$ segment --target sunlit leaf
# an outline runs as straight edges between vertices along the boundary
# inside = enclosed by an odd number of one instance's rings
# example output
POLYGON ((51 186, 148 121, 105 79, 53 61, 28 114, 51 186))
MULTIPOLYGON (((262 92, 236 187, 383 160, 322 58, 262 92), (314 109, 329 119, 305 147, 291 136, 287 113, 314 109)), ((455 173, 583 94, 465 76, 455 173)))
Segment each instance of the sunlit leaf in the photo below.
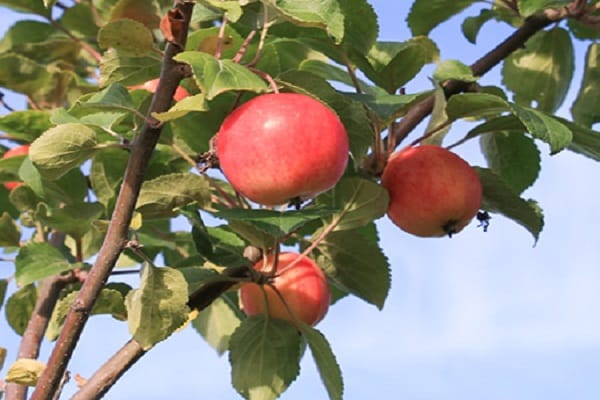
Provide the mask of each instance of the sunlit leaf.
POLYGON ((460 12, 475 2, 475 0, 415 0, 410 10, 407 20, 409 26, 414 36, 421 35, 426 35, 434 28, 441 23, 460 12))
POLYGON ((588 48, 586 56, 586 61, 584 73, 581 85, 576 99, 571 108, 571 112, 575 121, 579 124, 591 128, 594 123, 600 122, 600 110, 597 108, 600 103, 600 44, 596 43, 592 43, 588 48))

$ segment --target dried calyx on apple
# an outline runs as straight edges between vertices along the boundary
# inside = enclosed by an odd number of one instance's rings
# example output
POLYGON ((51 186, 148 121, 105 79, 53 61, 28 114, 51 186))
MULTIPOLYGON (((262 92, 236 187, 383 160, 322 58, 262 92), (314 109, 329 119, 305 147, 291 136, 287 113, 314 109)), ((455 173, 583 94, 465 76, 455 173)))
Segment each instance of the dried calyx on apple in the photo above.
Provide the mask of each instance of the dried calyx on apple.
POLYGON ((235 190, 252 201, 266 205, 278 205, 299 200, 306 200, 333 187, 343 175, 348 161, 349 147, 348 136, 344 126, 335 112, 317 100, 307 95, 292 93, 274 93, 257 96, 234 110, 223 122, 215 138, 216 153, 223 173, 235 190))
POLYGON ((283 252, 278 255, 276 263, 274 255, 270 255, 254 264, 254 269, 260 273, 259 277, 265 282, 246 282, 240 288, 240 302, 245 313, 250 316, 260 314, 268 315, 272 318, 287 320, 294 324, 299 320, 308 325, 313 326, 323 319, 328 310, 331 299, 331 295, 325 274, 313 260, 300 254, 292 252, 283 252))
POLYGON ((467 162, 453 152, 436 145, 421 145, 409 147, 395 154, 389 159, 382 176, 382 186, 388 190, 390 198, 387 214, 392 221, 404 231, 422 237, 438 237, 458 233, 471 221, 481 207, 482 197, 482 187, 478 174, 467 162))

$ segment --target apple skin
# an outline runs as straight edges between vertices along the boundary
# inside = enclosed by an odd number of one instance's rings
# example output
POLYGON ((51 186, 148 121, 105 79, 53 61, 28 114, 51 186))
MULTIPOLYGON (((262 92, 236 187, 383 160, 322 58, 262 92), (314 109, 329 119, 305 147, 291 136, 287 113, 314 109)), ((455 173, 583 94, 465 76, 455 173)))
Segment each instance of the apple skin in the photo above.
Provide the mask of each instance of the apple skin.
POLYGON ((482 195, 482 187, 478 175, 470 165, 456 154, 439 146, 431 145, 421 145, 407 148, 393 155, 388 162, 382 176, 382 186, 388 190, 390 197, 387 213, 390 219, 404 231, 420 237, 439 237, 460 232, 472 219, 481 207, 482 195))
MULTIPOLYGON (((30 144, 24 144, 26 145, 21 145, 8 150, 3 154, 2 158, 8 158, 20 156, 24 155, 28 155, 30 144)), ((9 181, 3 183, 4 187, 10 191, 14 190, 14 189, 22 184, 22 182, 16 181, 9 181)))
MULTIPOLYGON (((273 279, 272 284, 278 290, 297 319, 309 325, 313 326, 323 319, 328 310, 331 299, 329 287, 324 273, 312 259, 293 252, 283 252, 279 254, 277 265, 277 271, 284 271, 273 279), (295 260, 300 257, 299 261, 288 269, 284 270, 286 266, 295 260)), ((250 316, 268 313, 271 318, 283 319, 295 324, 294 319, 273 288, 267 285, 260 286, 255 283, 243 283, 240 289, 240 299, 244 312, 250 316), (263 289, 266 294, 268 306, 265 302, 265 296, 263 289)), ((262 260, 253 265, 255 269, 266 273, 270 272, 273 264, 274 256, 269 255, 265 264, 262 260)))
POLYGON ((348 160, 349 147, 348 136, 344 126, 335 112, 320 102, 306 95, 293 93, 277 93, 260 95, 243 104, 226 117, 217 134, 215 141, 216 151, 220 166, 224 174, 235 190, 254 202, 266 205, 280 205, 299 198, 303 200, 311 198, 333 187, 344 173, 348 160))
MULTIPOLYGON (((159 78, 150 80, 140 85, 131 86, 130 89, 142 89, 152 93, 155 93, 157 89, 159 81, 159 78)), ((175 92, 173 97, 175 101, 179 101, 191 95, 184 87, 178 86, 175 92)))

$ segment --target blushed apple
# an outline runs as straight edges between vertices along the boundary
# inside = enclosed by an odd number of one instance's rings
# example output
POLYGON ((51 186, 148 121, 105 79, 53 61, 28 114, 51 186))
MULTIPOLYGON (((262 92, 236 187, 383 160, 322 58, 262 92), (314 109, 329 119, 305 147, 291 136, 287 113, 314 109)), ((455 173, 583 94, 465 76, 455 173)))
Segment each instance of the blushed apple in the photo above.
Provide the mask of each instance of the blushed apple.
POLYGON ((335 112, 319 101, 307 95, 292 93, 259 95, 234 110, 223 122, 216 136, 216 151, 220 166, 227 179, 238 192, 254 202, 269 205, 278 205, 297 199, 306 200, 333 187, 344 173, 348 160, 349 147, 348 136, 344 126, 335 112))
MULTIPOLYGON (((147 81, 142 84, 129 87, 131 89, 142 89, 147 91, 151 93, 155 93, 157 89, 159 81, 159 78, 147 81)), ((191 95, 184 87, 178 86, 174 94, 173 98, 175 101, 179 101, 191 95)))
MULTIPOLYGON (((330 292, 326 277, 321 269, 312 259, 293 252, 284 252, 279 254, 275 276, 271 283, 279 292, 288 306, 287 308, 274 289, 266 284, 261 286, 256 283, 243 283, 240 289, 240 299, 244 312, 248 315, 267 314, 273 318, 283 319, 295 323, 294 318, 290 312, 299 320, 309 325, 313 326, 323 319, 328 310, 331 298, 330 292), (289 267, 292 262, 296 263, 289 267)), ((274 256, 270 255, 265 263, 261 260, 254 265, 255 269, 264 273, 269 273, 273 267, 274 256)))
MULTIPOLYGON (((26 155, 28 154, 30 145, 26 143, 25 145, 21 145, 8 150, 3 154, 2 158, 8 158, 26 155)), ((10 191, 14 190, 17 187, 22 184, 22 182, 16 181, 9 181, 3 183, 4 187, 10 191)))
POLYGON ((388 190, 390 198, 387 214, 394 223, 406 232, 423 237, 436 237, 458 233, 471 221, 481 207, 482 195, 482 187, 478 175, 470 165, 456 154, 439 146, 431 145, 421 145, 407 148, 395 154, 389 160, 382 175, 382 186, 388 190))

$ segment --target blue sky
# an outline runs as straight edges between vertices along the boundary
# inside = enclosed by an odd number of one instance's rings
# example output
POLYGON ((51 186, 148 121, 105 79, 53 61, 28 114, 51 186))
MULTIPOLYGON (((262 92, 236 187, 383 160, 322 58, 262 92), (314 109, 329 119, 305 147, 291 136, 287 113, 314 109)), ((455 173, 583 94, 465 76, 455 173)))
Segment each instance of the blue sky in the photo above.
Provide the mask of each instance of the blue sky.
MULTIPOLYGON (((542 171, 537 183, 524 194, 539 201, 545 213, 545 227, 536 246, 527 231, 501 216, 494 216, 489 231, 485 234, 473 224, 451 239, 420 239, 403 233, 384 218, 378 224, 383 247, 390 261, 393 277, 391 293, 382 312, 356 299, 346 299, 333 307, 318 327, 329 339, 345 374, 345 400, 359 400, 369 398, 387 399, 446 400, 484 399, 488 400, 563 399, 600 399, 600 381, 596 378, 600 365, 600 256, 597 230, 600 216, 598 207, 600 164, 566 151, 550 157, 548 147, 541 143, 542 171)), ((193 330, 187 329, 157 346, 126 374, 106 398, 113 399, 200 399, 238 399, 229 382, 229 365, 226 357, 218 357, 193 330)), ((93 317, 69 367, 72 372, 87 376, 129 338, 126 325, 116 323, 107 317, 93 317)), ((511 30, 496 23, 485 24, 476 47, 470 44, 460 34, 460 19, 455 19, 431 32, 445 59, 455 58, 469 64, 502 39, 511 30)), ((371 0, 379 15, 382 40, 404 40, 410 37, 404 21, 410 1, 371 0)), ((303 359, 301 376, 281 398, 286 400, 325 399, 326 395, 310 357, 303 359)), ((457 152, 474 164, 484 165, 475 142, 456 148, 457 152)), ((8 327, 0 324, 0 345, 14 351, 19 340, 8 327)), ((407 86, 409 92, 429 88, 428 76, 424 75, 407 86)), ((0 14, 0 32, 7 28, 16 15, 1 9, 0 14)), ((499 71, 498 67, 482 80, 489 84, 499 84, 499 71)), ((577 45, 577 72, 581 72, 584 47, 577 45)), ((0 263, 0 276, 6 276, 7 265, 0 263)), ((479 8, 473 7, 466 12, 476 16, 479 8)), ((72 393, 75 385, 69 384, 64 393, 72 393)), ((458 125, 451 134, 461 137, 458 125)), ((579 84, 576 80, 571 91, 576 92, 579 84)), ((46 343, 44 355, 51 346, 46 343)))

